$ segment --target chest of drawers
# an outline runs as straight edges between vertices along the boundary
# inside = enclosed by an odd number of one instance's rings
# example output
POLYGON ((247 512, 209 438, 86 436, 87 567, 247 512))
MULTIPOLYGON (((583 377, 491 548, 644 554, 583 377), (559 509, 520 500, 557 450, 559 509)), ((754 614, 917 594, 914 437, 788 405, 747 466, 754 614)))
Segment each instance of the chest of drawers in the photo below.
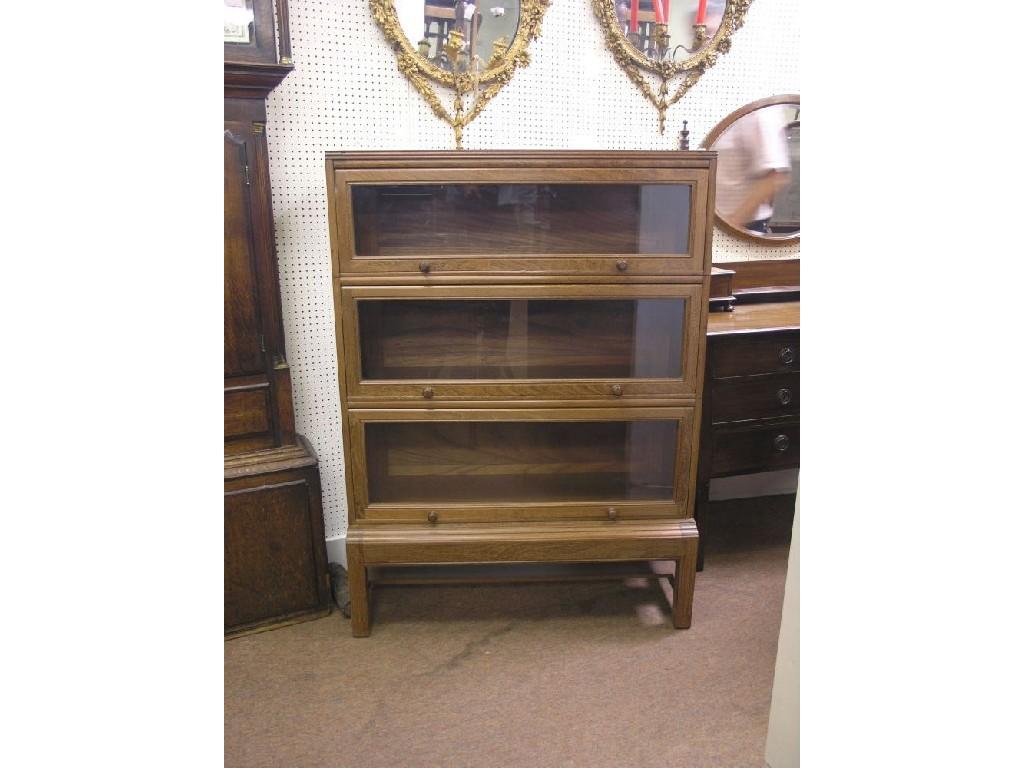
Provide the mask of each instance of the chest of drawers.
MULTIPOLYGON (((704 384, 705 419, 702 427, 696 510, 698 527, 705 531, 708 524, 709 490, 711 478, 794 468, 799 467, 799 369, 800 357, 799 302, 738 305, 733 312, 711 313, 708 326, 707 373, 704 384)), ((702 546, 698 568, 702 567, 703 550, 702 546)))
POLYGON ((697 152, 418 152, 328 154, 327 168, 349 524, 346 542, 354 635, 367 635, 370 629, 369 568, 383 565, 668 559, 677 561, 672 617, 676 627, 689 627, 698 539, 693 516, 707 315, 714 154, 697 152))

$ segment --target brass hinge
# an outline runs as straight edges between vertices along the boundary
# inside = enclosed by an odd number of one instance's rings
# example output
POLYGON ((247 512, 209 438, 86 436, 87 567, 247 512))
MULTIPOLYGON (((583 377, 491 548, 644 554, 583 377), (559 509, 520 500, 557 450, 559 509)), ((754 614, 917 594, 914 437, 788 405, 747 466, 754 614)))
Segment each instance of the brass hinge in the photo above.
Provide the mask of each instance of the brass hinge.
POLYGON ((249 166, 246 164, 244 167, 245 179, 245 183, 246 185, 250 185, 250 181, 249 166))

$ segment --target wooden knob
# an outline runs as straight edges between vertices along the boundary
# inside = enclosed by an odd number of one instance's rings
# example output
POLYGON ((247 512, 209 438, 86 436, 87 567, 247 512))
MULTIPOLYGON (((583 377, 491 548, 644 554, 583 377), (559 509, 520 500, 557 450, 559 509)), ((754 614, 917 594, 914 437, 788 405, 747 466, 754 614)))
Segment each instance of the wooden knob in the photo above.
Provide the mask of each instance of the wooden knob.
POLYGON ((607 511, 608 520, 612 521, 616 520, 618 516, 617 510, 613 507, 609 507, 607 511))
POLYGON ((427 399, 433 398, 434 394, 434 390, 429 385, 422 390, 422 396, 427 399))
POLYGON ((432 510, 427 513, 427 518, 428 522, 432 523, 436 523, 438 519, 438 513, 432 510))
POLYGON ((788 436, 784 434, 780 434, 775 437, 773 442, 776 450, 780 452, 785 452, 788 448, 790 444, 790 440, 788 436))
POLYGON ((618 397, 623 394, 623 387, 619 384, 615 384, 611 386, 611 392, 614 396, 618 397))
POLYGON ((628 267, 628 262, 625 260, 618 260, 616 263, 616 267, 618 271, 623 272, 627 271, 628 267))
POLYGON ((792 400, 792 395, 791 391, 787 388, 780 388, 777 393, 777 397, 779 401, 782 405, 788 405, 792 400))
POLYGON ((795 354, 793 348, 788 346, 781 348, 779 354, 779 358, 784 364, 788 364, 792 363, 795 358, 795 354))
POLYGON ((425 261, 419 263, 419 269, 422 273, 426 274, 430 272, 431 267, 430 263, 425 261))

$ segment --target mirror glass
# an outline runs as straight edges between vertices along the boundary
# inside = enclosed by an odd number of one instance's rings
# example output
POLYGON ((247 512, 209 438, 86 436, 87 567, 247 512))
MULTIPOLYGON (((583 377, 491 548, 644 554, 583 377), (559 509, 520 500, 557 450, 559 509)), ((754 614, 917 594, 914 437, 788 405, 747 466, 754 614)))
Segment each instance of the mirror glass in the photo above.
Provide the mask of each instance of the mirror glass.
POLYGON ((425 59, 444 70, 455 71, 455 63, 459 72, 483 71, 494 54, 504 55, 515 38, 520 18, 520 0, 393 0, 402 30, 413 47, 425 59), (452 61, 452 48, 448 46, 454 31, 461 33, 462 43, 457 62, 452 61))
POLYGON ((783 103, 764 106, 743 114, 726 128, 709 148, 718 152, 716 195, 716 214, 729 228, 756 239, 793 239, 799 236, 800 228, 799 182, 800 138, 799 103, 783 103))
POLYGON ((726 9, 726 0, 615 0, 616 15, 622 31, 631 45, 651 60, 681 62, 704 47, 717 33, 726 9), (705 30, 698 29, 702 24, 705 30))

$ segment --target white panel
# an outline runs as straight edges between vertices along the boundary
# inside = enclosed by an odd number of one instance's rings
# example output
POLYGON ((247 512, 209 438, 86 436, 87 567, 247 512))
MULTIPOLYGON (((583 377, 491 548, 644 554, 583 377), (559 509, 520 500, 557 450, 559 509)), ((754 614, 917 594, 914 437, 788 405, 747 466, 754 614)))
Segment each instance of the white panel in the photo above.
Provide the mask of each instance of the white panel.
MULTIPOLYGON (((327 538, 342 537, 346 528, 346 503, 344 487, 324 159, 327 150, 450 149, 455 145, 451 129, 433 116, 423 99, 397 70, 395 57, 370 14, 368 0, 292 0, 289 4, 294 70, 269 97, 267 126, 277 247, 288 357, 292 370, 297 429, 310 440, 320 459, 327 538)), ((541 37, 529 48, 532 60, 465 131, 466 149, 676 149, 683 119, 688 120, 693 149, 722 117, 744 104, 765 96, 799 91, 798 0, 754 0, 745 26, 734 35, 733 47, 669 113, 664 137, 657 133, 657 113, 617 65, 606 48, 589 0, 554 0, 543 21, 541 37)), ((759 247, 714 231, 715 261, 799 256, 799 246, 759 247)))

